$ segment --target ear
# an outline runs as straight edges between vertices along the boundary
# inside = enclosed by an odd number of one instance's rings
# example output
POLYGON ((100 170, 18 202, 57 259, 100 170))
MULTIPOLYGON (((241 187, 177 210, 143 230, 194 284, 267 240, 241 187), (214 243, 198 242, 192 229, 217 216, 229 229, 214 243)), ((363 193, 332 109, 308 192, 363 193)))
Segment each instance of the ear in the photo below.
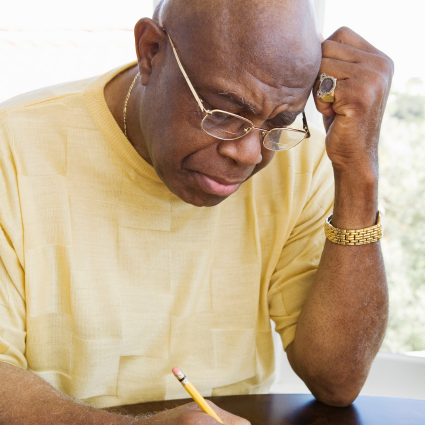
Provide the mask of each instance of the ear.
POLYGON ((141 77, 141 84, 146 86, 153 69, 153 65, 155 58, 160 50, 161 46, 165 46, 166 42, 166 36, 164 32, 152 19, 146 18, 142 18, 137 23, 134 30, 136 52, 137 54, 138 64, 141 77))

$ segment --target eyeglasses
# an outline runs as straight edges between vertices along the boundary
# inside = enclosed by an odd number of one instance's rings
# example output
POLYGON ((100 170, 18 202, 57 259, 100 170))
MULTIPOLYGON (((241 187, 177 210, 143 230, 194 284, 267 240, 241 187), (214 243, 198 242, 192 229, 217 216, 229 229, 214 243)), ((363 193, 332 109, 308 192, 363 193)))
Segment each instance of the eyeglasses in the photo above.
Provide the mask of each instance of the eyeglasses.
POLYGON ((221 110, 207 110, 204 106, 202 101, 198 95, 183 67, 178 55, 174 43, 169 35, 163 27, 163 31, 167 34, 179 67, 187 83, 201 110, 205 115, 201 123, 201 127, 205 133, 221 140, 235 140, 245 136, 253 130, 259 130, 261 133, 262 142, 265 148, 274 151, 279 151, 291 149, 297 145, 303 140, 310 137, 309 130, 304 110, 302 113, 302 125, 300 121, 295 121, 295 127, 278 127, 268 130, 261 128, 255 127, 252 121, 236 114, 221 110))

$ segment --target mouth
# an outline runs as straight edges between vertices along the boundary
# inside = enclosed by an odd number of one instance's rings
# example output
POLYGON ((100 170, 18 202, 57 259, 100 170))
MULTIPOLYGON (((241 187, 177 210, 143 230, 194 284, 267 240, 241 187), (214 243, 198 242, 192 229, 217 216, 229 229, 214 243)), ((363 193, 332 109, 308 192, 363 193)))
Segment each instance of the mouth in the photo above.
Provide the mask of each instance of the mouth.
POLYGON ((204 192, 221 197, 225 197, 229 196, 235 192, 240 186, 242 182, 230 184, 221 183, 199 172, 194 172, 200 185, 204 192))

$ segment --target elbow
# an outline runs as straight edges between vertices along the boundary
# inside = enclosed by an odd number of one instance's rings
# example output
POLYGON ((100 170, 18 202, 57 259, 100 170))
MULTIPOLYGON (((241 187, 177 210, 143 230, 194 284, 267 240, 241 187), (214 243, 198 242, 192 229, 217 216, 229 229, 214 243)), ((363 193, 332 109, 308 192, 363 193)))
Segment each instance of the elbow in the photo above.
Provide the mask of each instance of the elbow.
POLYGON ((319 401, 327 405, 337 407, 346 407, 352 404, 355 400, 359 394, 360 390, 356 391, 345 391, 340 389, 330 390, 327 388, 326 390, 316 391, 312 392, 315 398, 319 401))
POLYGON ((321 402, 327 405, 337 407, 346 407, 352 404, 358 396, 363 386, 367 376, 363 373, 341 373, 332 376, 321 374, 310 376, 306 379, 304 381, 316 399, 321 402))
POLYGON ((315 398, 319 401, 327 405, 337 407, 346 407, 352 404, 358 396, 365 382, 367 375, 364 370, 355 372, 354 374, 352 370, 351 373, 326 374, 322 371, 314 373, 305 373, 301 377, 315 398))
POLYGON ((289 360, 293 369, 304 382, 317 400, 327 405, 337 407, 346 407, 352 404, 358 396, 367 378, 370 367, 366 362, 332 362, 312 362, 311 359, 301 362, 299 357, 297 362, 290 345, 287 351, 289 360))

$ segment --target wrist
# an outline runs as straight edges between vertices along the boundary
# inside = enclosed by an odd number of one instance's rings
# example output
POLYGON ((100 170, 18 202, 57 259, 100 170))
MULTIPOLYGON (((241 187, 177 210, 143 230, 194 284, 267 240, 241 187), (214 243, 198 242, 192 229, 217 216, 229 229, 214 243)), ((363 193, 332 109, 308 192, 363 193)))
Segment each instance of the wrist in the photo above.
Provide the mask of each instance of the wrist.
POLYGON ((332 222, 335 227, 347 229, 358 229, 372 226, 376 223, 378 207, 377 205, 378 189, 378 173, 374 169, 370 169, 365 172, 358 169, 351 169, 346 172, 341 172, 341 170, 334 170, 335 182, 335 198, 332 222))

